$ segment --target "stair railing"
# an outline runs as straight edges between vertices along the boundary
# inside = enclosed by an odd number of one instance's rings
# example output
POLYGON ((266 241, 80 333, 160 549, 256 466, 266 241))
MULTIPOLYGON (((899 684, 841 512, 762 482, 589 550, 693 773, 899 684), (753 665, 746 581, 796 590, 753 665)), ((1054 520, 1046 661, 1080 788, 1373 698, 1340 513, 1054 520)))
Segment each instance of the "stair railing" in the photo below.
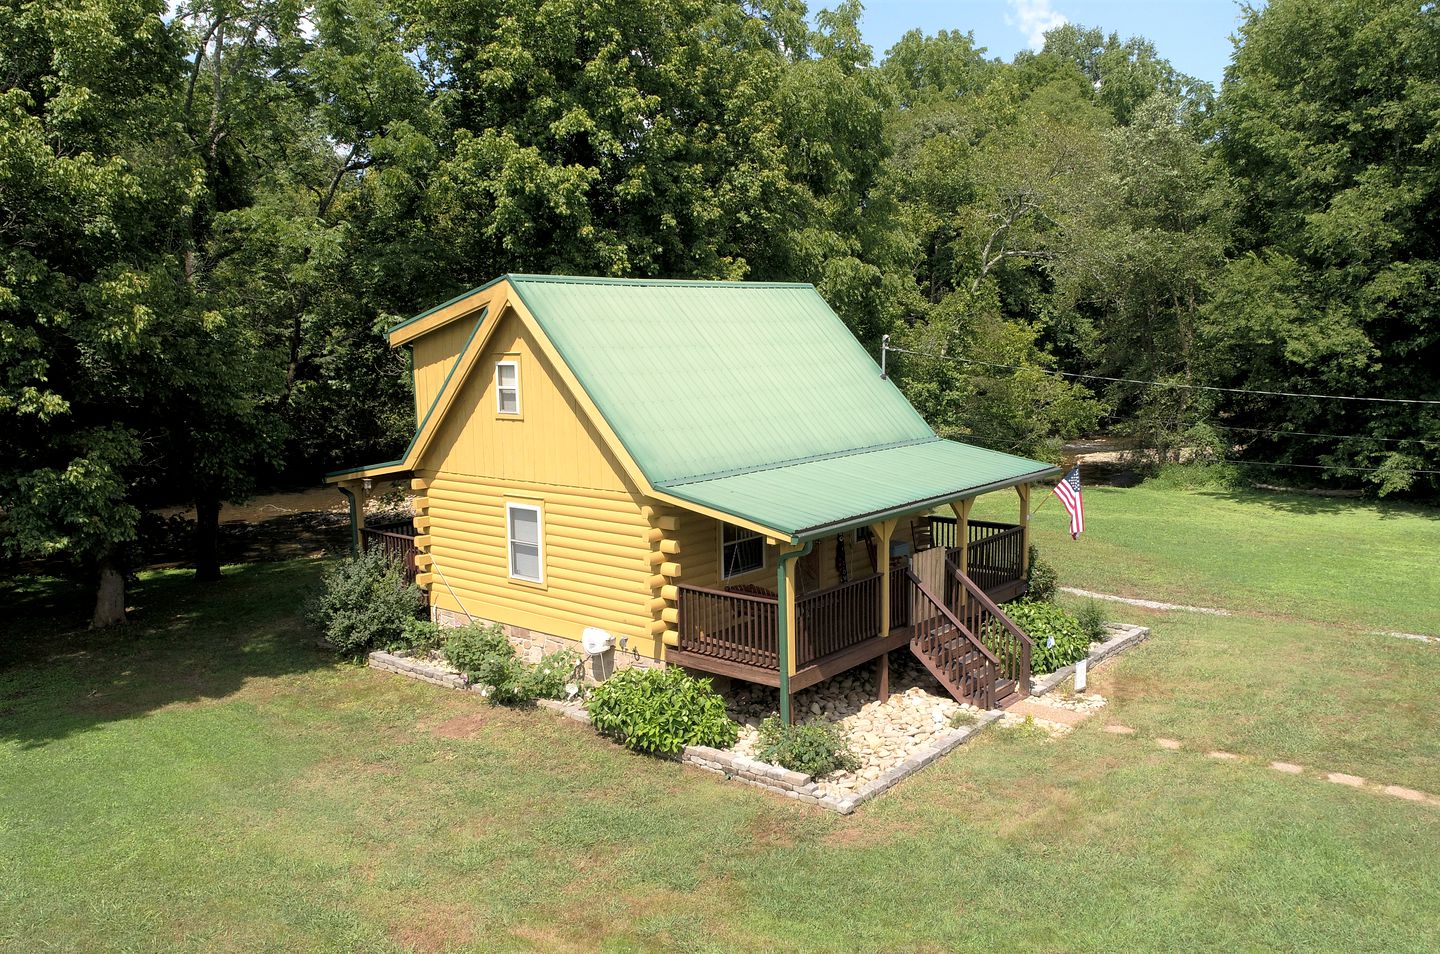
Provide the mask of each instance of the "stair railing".
POLYGON ((957 699, 988 710, 996 706, 996 678, 1001 669, 1001 662, 989 648, 907 568, 905 573, 910 585, 912 638, 912 651, 957 699))
POLYGON ((951 600, 950 611, 996 656, 999 669, 1004 678, 1014 681, 1016 690, 1023 696, 1030 695, 1031 663, 1033 643, 1029 636, 1014 623, 986 593, 984 589, 947 558, 946 567, 948 581, 954 581, 945 588, 951 600))

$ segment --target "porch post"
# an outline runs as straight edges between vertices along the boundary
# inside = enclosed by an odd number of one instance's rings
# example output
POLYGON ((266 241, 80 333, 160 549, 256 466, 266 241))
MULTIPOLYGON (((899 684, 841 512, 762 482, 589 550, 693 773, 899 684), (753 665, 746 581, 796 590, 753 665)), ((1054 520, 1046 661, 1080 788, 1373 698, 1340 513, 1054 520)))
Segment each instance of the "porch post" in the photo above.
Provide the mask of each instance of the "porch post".
MULTIPOLYGON (((881 589, 879 631, 880 638, 887 637, 890 633, 892 593, 890 588, 891 576, 889 566, 890 545, 898 519, 892 519, 871 525, 870 529, 876 541, 876 564, 881 576, 881 589)), ((883 703, 889 700, 889 656, 888 652, 881 655, 878 668, 878 699, 883 703)))
POLYGON ((953 502, 949 505, 956 516, 956 539, 960 552, 959 569, 968 575, 969 565, 968 544, 969 540, 968 529, 969 514, 974 504, 974 498, 969 498, 953 502))
POLYGON ((776 568, 777 612, 777 624, 779 629, 777 641, 777 661, 779 672, 779 700, 781 721, 786 724, 793 724, 793 701, 789 682, 797 670, 796 631, 796 560, 809 553, 813 547, 813 541, 800 546, 794 545, 782 546, 776 568))
POLYGON ((882 575, 880 609, 879 633, 882 637, 889 635, 889 625, 891 617, 891 600, 889 562, 890 545, 898 520, 893 519, 870 525, 870 530, 876 541, 876 562, 878 571, 882 575))
POLYGON ((1019 497, 1020 509, 1020 524, 1022 528, 1021 551, 1021 566, 1022 578, 1028 578, 1030 541, 1030 484, 1019 484, 1015 488, 1019 497))

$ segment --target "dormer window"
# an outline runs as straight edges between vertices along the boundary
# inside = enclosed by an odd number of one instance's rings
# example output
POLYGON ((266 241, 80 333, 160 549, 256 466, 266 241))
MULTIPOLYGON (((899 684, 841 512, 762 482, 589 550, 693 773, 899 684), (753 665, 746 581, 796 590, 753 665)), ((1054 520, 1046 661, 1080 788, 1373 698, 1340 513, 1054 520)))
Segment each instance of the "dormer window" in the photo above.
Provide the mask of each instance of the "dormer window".
POLYGON ((503 416, 520 416, 519 365, 514 361, 502 361, 497 363, 495 377, 497 400, 497 414, 503 416))

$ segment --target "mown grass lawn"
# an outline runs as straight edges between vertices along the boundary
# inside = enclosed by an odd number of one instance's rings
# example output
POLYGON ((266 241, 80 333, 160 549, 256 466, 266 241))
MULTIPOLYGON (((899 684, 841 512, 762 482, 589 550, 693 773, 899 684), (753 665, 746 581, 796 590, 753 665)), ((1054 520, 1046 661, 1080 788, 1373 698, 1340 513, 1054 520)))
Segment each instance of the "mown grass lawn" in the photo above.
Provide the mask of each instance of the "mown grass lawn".
POLYGON ((298 606, 319 568, 306 562, 236 567, 221 584, 199 588, 177 573, 147 575, 135 597, 134 626, 103 638, 65 630, 83 618, 83 600, 63 587, 6 591, 6 658, 0 661, 0 946, 12 950, 708 950, 1129 951, 1262 950, 1437 951, 1440 941, 1440 809, 1266 769, 1273 758, 1439 792, 1440 647, 1365 634, 1372 629, 1437 630, 1435 512, 1306 504, 1149 487, 1087 490, 1091 533, 1071 544, 1054 503, 1037 516, 1037 536, 1068 582, 1091 589, 1239 609, 1230 619, 1114 608, 1114 615, 1154 626, 1152 641, 1095 674, 1113 705, 1061 742, 993 730, 848 819, 802 807, 672 763, 632 756, 554 714, 487 708, 477 699, 333 661, 298 620, 298 606), (1305 548, 1326 545, 1321 576, 1305 569, 1305 548), (1207 759, 1210 747, 1245 755, 1239 764, 1207 759), (1100 731, 1106 720, 1136 727, 1128 738, 1100 731), (1178 753, 1155 747, 1157 734, 1187 743, 1178 753))

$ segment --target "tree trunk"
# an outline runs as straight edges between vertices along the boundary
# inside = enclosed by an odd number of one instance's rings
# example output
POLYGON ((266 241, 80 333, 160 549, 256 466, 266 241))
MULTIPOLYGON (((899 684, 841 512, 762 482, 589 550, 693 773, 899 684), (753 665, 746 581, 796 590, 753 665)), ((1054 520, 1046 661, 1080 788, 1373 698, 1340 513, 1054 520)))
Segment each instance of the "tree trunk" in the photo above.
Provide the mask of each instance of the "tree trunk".
POLYGON ((221 501, 218 494, 203 492, 196 497, 196 521, 193 540, 196 581, 203 582, 217 581, 221 578, 219 547, 219 524, 221 501))
POLYGON ((126 623, 125 606, 125 584, 124 575, 113 554, 106 554, 100 561, 98 571, 98 586, 91 628, 96 629, 126 623))

